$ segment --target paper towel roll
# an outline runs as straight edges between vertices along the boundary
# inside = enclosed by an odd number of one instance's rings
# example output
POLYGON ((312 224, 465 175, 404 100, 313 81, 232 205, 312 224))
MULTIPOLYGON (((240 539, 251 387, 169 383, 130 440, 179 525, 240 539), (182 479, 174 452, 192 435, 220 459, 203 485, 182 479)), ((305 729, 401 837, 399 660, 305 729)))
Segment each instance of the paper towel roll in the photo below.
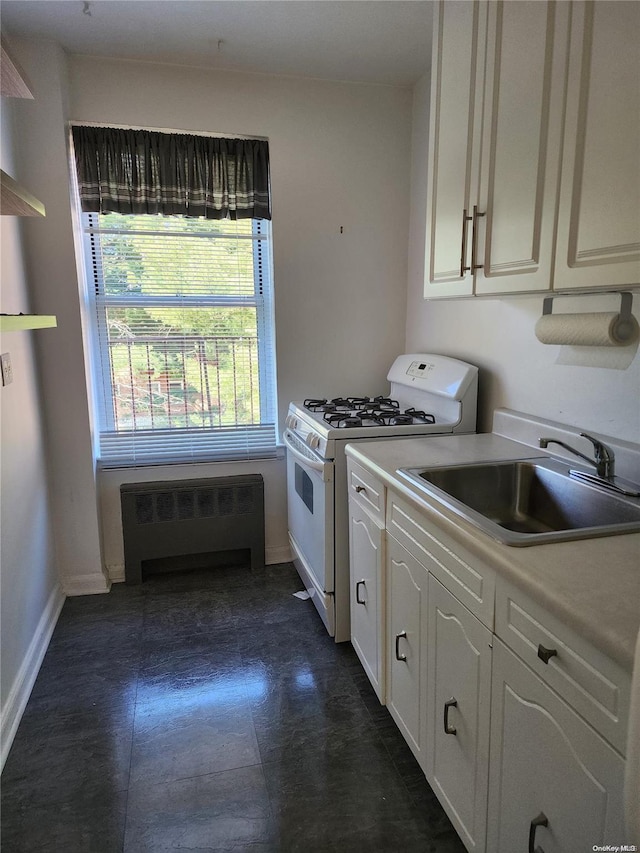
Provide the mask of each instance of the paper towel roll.
POLYGON ((536 336, 543 344, 553 344, 579 346, 627 346, 636 339, 638 332, 638 323, 632 315, 623 319, 617 312, 595 312, 579 314, 547 314, 540 317, 536 324, 535 331, 536 336))

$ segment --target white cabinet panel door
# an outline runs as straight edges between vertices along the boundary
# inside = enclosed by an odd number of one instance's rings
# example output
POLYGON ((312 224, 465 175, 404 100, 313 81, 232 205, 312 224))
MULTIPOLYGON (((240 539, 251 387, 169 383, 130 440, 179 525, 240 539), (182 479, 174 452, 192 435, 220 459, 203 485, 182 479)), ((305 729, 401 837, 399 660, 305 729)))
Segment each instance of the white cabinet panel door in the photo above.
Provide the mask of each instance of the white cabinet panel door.
POLYGON ((558 228, 557 255, 554 288, 608 288, 640 283, 640 2, 572 3, 572 26, 567 107, 558 228))
POLYGON ((456 0, 448 0, 435 5, 430 126, 425 274, 425 297, 472 295, 473 281, 469 268, 471 230, 469 221, 464 219, 465 210, 470 216, 470 207, 477 196, 478 157, 479 146, 474 144, 474 137, 479 140, 482 107, 481 99, 476 97, 484 47, 483 32, 486 19, 486 4, 456 0), (463 263, 463 242, 466 248, 463 263))
POLYGON ((388 663, 387 680, 387 705, 391 714, 423 770, 425 765, 426 706, 426 607, 428 571, 391 537, 387 538, 387 659, 388 663))
POLYGON ((475 292, 479 295, 551 289, 564 96, 569 5, 525 0, 521 2, 490 3, 488 18, 481 177, 479 204, 483 216, 477 220, 477 269, 475 273, 475 292))
POLYGON ((384 625, 381 607, 384 600, 383 574, 384 568, 383 558, 384 530, 377 525, 356 501, 349 500, 350 528, 350 581, 351 642, 380 700, 384 704, 384 625))
POLYGON ((495 853, 510 853, 539 847, 547 853, 568 853, 594 849, 594 845, 625 844, 622 801, 624 761, 599 735, 496 638, 494 642, 490 763, 489 810, 487 849, 495 853), (531 833, 535 835, 535 844, 528 844, 531 833))
POLYGON ((428 590, 427 641, 428 654, 427 719, 427 778, 468 850, 485 851, 491 682, 492 634, 430 574, 428 590))

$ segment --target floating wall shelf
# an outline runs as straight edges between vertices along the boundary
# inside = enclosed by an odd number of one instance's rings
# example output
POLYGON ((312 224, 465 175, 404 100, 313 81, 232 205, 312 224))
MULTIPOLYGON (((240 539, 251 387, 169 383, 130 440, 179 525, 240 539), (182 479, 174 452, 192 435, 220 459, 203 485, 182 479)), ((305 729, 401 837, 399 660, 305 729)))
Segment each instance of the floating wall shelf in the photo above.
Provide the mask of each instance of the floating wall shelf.
POLYGON ((1 185, 0 212, 3 215, 30 216, 45 216, 45 209, 43 204, 8 175, 4 171, 0 170, 1 185))
POLYGON ((58 322, 55 315, 32 315, 22 314, 14 315, 0 314, 0 332, 27 330, 56 327, 58 322))
POLYGON ((11 50, 3 36, 1 39, 1 64, 0 87, 1 95, 8 97, 28 98, 33 99, 34 97, 31 86, 20 66, 11 54, 11 50))

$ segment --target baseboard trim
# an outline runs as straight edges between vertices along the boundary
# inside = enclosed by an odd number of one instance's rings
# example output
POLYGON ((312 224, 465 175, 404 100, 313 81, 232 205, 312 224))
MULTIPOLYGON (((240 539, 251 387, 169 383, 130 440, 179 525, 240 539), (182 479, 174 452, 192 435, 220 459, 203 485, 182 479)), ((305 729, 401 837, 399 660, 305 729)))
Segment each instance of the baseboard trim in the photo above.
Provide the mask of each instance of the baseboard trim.
POLYGON ((269 565, 288 562, 292 561, 292 553, 289 545, 273 547, 267 547, 265 550, 265 563, 269 565))
POLYGON ((111 581, 102 574, 91 573, 93 574, 80 575, 71 577, 67 576, 62 578, 62 583, 64 592, 68 597, 76 596, 109 593, 111 581))
POLYGON ((56 584, 48 600, 33 637, 10 691, 5 705, 2 709, 0 725, 0 771, 4 765, 46 652, 66 597, 60 585, 56 584))
POLYGON ((107 565, 106 568, 109 580, 113 583, 120 583, 125 581, 125 569, 124 564, 113 564, 111 565, 107 565))

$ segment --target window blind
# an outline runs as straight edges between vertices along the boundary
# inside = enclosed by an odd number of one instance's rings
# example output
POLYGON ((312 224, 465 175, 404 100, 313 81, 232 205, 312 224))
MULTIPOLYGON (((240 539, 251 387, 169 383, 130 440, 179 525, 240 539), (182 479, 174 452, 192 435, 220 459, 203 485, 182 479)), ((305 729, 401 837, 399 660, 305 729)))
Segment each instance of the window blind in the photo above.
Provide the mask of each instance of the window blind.
POLYGON ((82 214, 85 256, 94 329, 95 385, 98 390, 99 456, 102 466, 149 465, 173 462, 246 459, 276 455, 276 416, 270 223, 261 219, 211 220, 178 216, 86 213, 82 214))

